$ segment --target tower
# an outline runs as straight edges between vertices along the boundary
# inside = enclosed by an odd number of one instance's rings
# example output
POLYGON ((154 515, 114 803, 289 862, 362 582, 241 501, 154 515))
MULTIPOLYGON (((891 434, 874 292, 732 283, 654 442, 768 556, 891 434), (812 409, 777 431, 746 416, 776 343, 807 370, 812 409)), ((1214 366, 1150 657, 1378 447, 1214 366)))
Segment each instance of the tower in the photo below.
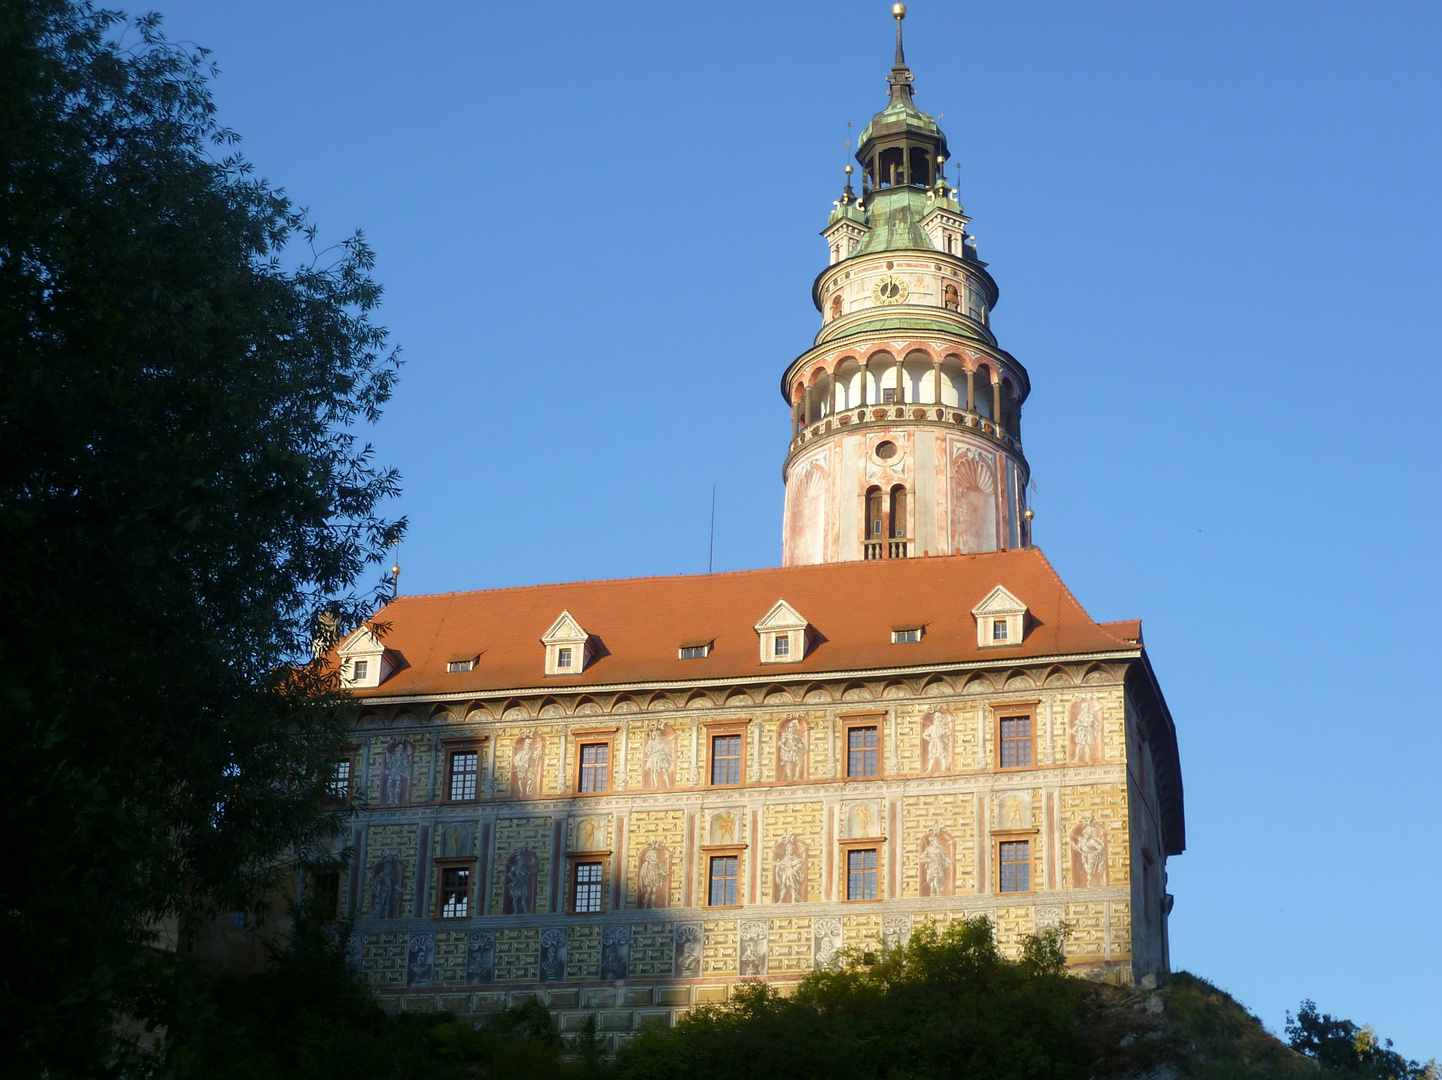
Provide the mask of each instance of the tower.
POLYGON ((792 411, 792 436, 784 468, 783 566, 980 552, 1030 546, 1025 500, 1029 471, 1021 446, 1019 413, 1030 388, 1025 367, 998 346, 989 324, 999 291, 966 230, 969 220, 946 179, 947 139, 934 119, 917 108, 901 39, 906 6, 896 3, 897 39, 887 104, 862 131, 855 156, 862 169, 862 194, 855 195, 851 171, 823 232, 831 258, 813 284, 813 299, 823 319, 813 345, 786 368, 780 388, 792 411))

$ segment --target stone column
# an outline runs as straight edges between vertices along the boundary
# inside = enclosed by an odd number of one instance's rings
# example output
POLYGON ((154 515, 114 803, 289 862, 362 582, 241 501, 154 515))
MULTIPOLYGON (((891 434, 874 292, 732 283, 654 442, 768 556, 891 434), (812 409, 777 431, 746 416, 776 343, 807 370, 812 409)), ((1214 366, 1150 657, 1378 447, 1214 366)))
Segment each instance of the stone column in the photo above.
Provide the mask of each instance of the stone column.
POLYGON ((865 407, 868 403, 868 379, 869 375, 867 362, 863 362, 860 366, 861 378, 860 406, 865 407))
POLYGON ((1002 402, 1002 389, 1000 381, 998 380, 993 382, 992 386, 993 390, 993 418, 996 428, 999 434, 1003 429, 1002 402))
POLYGON ((975 412, 975 372, 972 370, 966 370, 966 382, 967 386, 966 397, 966 409, 971 412, 975 412))
POLYGON ((809 426, 812 420, 812 400, 813 394, 812 387, 809 385, 805 387, 803 395, 803 427, 809 426))
POLYGON ((942 404, 941 379, 941 365, 940 361, 933 361, 933 368, 934 392, 936 406, 940 407, 942 404))
POLYGON ((896 404, 901 405, 905 403, 903 382, 904 370, 902 361, 898 360, 896 372, 896 404))

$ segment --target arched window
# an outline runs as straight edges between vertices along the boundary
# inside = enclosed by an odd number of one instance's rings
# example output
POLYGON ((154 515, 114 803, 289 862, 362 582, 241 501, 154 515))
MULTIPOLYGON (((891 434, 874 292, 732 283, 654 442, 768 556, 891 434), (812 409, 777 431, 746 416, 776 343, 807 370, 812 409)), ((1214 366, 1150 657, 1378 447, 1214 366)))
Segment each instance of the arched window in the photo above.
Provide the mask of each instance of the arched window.
POLYGON ((907 533, 906 526, 907 515, 906 498, 906 489, 899 485, 892 488, 890 495, 890 507, 891 537, 897 539, 906 537, 907 533))
POLYGON ((882 490, 878 487, 871 487, 867 493, 866 534, 866 540, 879 540, 883 538, 884 524, 882 490))
POLYGON ((979 415, 988 419, 995 419, 993 415, 993 392, 991 370, 985 365, 981 365, 976 370, 974 377, 974 409, 979 415))

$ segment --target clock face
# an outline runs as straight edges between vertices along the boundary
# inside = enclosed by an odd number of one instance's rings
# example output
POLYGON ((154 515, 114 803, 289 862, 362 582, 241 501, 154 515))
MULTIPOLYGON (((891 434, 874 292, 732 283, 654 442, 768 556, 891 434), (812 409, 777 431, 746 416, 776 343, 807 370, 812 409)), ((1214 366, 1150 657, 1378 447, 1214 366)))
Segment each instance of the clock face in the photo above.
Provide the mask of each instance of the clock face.
POLYGON ((909 290, 908 286, 904 279, 897 275, 888 273, 877 280, 873 287, 873 299, 878 305, 897 304, 902 303, 906 300, 909 290))

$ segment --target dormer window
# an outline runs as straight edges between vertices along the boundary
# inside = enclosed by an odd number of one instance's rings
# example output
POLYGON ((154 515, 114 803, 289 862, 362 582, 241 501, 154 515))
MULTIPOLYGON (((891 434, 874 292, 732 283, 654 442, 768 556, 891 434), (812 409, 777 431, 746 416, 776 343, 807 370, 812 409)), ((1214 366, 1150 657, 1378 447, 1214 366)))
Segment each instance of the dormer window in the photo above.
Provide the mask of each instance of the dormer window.
POLYGON ((584 671, 592 656, 590 636, 568 612, 563 612, 541 639, 546 649, 545 660, 545 674, 549 676, 562 675, 574 675, 584 671))
POLYGON ((683 643, 678 650, 679 659, 684 660, 701 659, 708 656, 712 648, 713 641, 695 641, 683 643))
POLYGON ((371 626, 360 626, 338 646, 337 653, 343 685, 350 689, 379 687, 394 668, 394 661, 371 626))
POLYGON ((763 664, 772 663, 794 663, 805 659, 809 642, 809 622, 784 600, 779 600, 754 628, 760 637, 760 660, 763 664))
POLYGON ((359 682, 367 679, 369 670, 369 660, 355 660, 353 666, 353 679, 359 682))
POLYGON ((978 646, 982 648, 1014 647, 1023 644, 1026 630, 1026 619, 1028 610, 1026 604, 999 584, 971 611, 977 622, 978 646))
POLYGON ((911 627, 909 628, 897 628, 892 630, 892 644, 915 643, 920 642, 922 635, 922 627, 911 627))
POLYGON ((456 657, 449 660, 447 664, 447 669, 448 673, 468 672, 474 669, 477 658, 473 657, 456 657))

